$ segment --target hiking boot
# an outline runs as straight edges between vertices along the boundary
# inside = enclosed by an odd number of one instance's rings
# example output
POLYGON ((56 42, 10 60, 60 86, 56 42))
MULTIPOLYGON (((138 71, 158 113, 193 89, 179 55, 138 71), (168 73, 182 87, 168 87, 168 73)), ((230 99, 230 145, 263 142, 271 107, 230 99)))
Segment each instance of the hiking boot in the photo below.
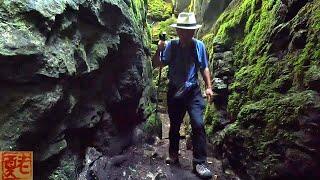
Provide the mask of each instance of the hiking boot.
POLYGON ((205 179, 210 179, 213 175, 211 171, 209 169, 206 164, 202 163, 203 164, 194 164, 193 167, 193 173, 197 174, 200 178, 205 179))
POLYGON ((169 155, 169 157, 167 157, 165 161, 167 165, 168 164, 178 164, 179 162, 179 160, 178 155, 169 155))

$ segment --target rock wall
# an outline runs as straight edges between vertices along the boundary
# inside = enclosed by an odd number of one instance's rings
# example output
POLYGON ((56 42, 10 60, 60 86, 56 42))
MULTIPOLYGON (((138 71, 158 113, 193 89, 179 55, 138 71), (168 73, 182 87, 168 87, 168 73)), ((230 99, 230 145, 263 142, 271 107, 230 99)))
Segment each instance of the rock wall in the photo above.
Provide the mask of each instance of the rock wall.
POLYGON ((320 2, 316 0, 275 0, 271 1, 255 0, 233 0, 223 13, 221 14, 212 30, 202 38, 207 45, 214 74, 215 90, 219 95, 213 106, 207 108, 206 115, 207 131, 211 137, 211 141, 214 145, 214 152, 245 179, 293 179, 298 178, 319 179, 320 161, 320 121, 320 66, 319 62, 320 56, 319 46, 320 36, 320 2))
POLYGON ((173 3, 174 7, 174 11, 176 15, 180 13, 181 12, 187 11, 186 10, 186 8, 187 10, 191 2, 191 0, 174 0, 173 3))
POLYGON ((208 0, 203 2, 201 7, 200 10, 196 11, 200 15, 202 24, 203 25, 199 30, 197 34, 200 38, 201 37, 209 32, 219 17, 228 6, 232 0, 208 0), (200 11, 201 13, 198 12, 200 11))
POLYGON ((15 1, 5 0, 0 3, 0 123, 0 150, 34 150, 34 165, 35 179, 74 179, 81 171, 85 150, 89 146, 94 146, 100 151, 110 155, 119 153, 125 147, 134 141, 135 127, 149 116, 145 109, 149 104, 151 66, 147 60, 149 37, 146 22, 146 1, 140 0, 125 1, 119 0, 107 0, 89 1, 77 0, 57 1, 53 0, 41 1, 15 1))

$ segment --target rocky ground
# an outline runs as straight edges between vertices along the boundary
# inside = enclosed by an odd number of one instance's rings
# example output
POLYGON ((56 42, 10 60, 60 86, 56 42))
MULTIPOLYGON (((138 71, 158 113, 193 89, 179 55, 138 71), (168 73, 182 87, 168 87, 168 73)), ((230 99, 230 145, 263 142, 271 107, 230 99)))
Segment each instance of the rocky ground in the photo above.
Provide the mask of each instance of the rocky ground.
MULTIPOLYGON (((79 180, 92 179, 170 179, 174 180, 178 179, 181 180, 186 179, 190 180, 195 179, 201 179, 192 172, 192 151, 187 144, 186 133, 183 125, 180 132, 182 138, 180 142, 180 164, 176 165, 168 165, 164 162, 167 155, 169 142, 168 138, 169 122, 168 116, 165 112, 160 110, 160 114, 159 115, 162 121, 163 139, 156 138, 153 142, 139 144, 129 147, 120 154, 112 157, 104 156, 94 148, 88 148, 86 155, 86 164, 83 172, 80 173, 79 180)), ((240 179, 230 170, 224 169, 221 161, 213 158, 213 154, 209 152, 208 163, 209 167, 214 173, 213 179, 240 179)))

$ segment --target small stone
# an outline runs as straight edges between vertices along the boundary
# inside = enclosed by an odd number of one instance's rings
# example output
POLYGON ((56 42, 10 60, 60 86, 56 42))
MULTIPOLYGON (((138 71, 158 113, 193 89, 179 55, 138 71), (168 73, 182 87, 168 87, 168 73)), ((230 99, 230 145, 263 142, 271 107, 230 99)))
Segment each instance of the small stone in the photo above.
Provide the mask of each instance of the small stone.
POLYGON ((213 180, 218 180, 218 175, 214 175, 213 178, 213 180))
POLYGON ((157 135, 155 138, 154 145, 158 145, 161 141, 161 140, 157 135))
POLYGON ((159 154, 157 152, 153 152, 152 156, 150 157, 154 158, 159 157, 159 154))
POLYGON ((138 171, 134 169, 129 166, 129 170, 133 172, 134 172, 138 171))
POLYGON ((167 176, 163 173, 159 173, 155 176, 154 180, 162 180, 167 179, 167 176))
POLYGON ((234 172, 232 170, 228 169, 227 169, 223 172, 226 172, 224 173, 232 176, 235 176, 234 172))
POLYGON ((119 166, 127 160, 129 158, 125 155, 117 155, 119 156, 115 156, 110 159, 110 164, 114 166, 119 166))

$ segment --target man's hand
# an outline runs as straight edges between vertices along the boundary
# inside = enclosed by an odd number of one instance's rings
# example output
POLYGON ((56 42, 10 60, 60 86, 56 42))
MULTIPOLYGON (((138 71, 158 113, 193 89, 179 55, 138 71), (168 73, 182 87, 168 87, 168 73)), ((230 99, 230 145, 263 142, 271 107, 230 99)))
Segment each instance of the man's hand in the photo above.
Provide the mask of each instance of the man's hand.
POLYGON ((159 40, 158 45, 158 51, 163 51, 165 48, 165 41, 159 40))
POLYGON ((214 94, 211 88, 206 88, 205 93, 206 96, 209 103, 211 103, 214 97, 214 94))
POLYGON ((165 48, 165 41, 160 40, 158 43, 158 47, 155 54, 154 55, 152 59, 152 64, 153 68, 162 67, 162 64, 160 58, 160 52, 164 50, 165 48))

